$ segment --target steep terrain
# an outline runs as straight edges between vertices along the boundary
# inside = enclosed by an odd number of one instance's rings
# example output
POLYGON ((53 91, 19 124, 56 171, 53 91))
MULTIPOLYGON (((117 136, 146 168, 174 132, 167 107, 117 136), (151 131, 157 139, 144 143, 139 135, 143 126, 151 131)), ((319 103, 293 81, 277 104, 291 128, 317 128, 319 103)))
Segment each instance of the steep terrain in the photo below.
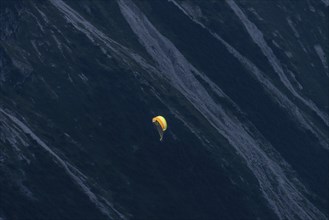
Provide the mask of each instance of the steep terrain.
POLYGON ((67 0, 8 0, 1 2, 0 26, 0 219, 160 219, 164 220, 207 219, 328 219, 329 155, 328 45, 328 0, 285 1, 201 0, 96 0, 71 1, 67 0), (151 122, 154 115, 165 115, 169 126, 163 142, 159 142, 158 135, 151 122))

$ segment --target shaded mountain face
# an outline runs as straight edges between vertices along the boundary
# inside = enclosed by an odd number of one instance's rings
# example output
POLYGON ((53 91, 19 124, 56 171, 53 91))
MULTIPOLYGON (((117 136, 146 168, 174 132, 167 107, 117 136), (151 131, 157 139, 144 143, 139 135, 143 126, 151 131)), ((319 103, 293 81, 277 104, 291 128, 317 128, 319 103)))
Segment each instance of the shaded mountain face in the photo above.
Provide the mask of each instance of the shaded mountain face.
POLYGON ((328 113, 328 1, 307 0, 303 1, 171 0, 138 1, 134 0, 83 0, 79 1, 59 0, 19 0, 15 1, 1 1, 0 86, 0 219, 152 219, 156 220, 217 219, 328 219, 329 158, 328 113), (168 128, 161 143, 150 119, 161 114, 167 119, 168 128))

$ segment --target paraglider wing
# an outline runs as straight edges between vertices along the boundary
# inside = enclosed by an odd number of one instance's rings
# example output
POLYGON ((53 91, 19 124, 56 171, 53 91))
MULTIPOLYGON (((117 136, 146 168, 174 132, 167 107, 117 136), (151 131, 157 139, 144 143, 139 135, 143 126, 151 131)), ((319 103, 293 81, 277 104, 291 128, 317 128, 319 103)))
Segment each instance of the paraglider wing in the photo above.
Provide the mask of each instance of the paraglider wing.
POLYGON ((157 116, 153 118, 152 121, 156 127, 158 132, 160 136, 160 141, 162 141, 164 132, 167 128, 167 123, 164 117, 160 116, 157 116))

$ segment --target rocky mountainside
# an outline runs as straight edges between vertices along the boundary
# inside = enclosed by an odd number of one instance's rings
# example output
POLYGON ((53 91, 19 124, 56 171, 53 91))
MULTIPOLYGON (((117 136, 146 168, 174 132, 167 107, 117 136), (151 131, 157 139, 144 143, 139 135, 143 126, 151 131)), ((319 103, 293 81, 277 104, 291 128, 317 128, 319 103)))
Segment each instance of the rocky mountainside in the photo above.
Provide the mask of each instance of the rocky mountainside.
POLYGON ((329 0, 280 1, 210 0, 47 0, 2 0, 0 7, 0 219, 100 219, 139 220, 290 219, 321 220, 328 219, 329 181, 329 125, 328 20, 329 0), (164 141, 160 142, 150 119, 156 115, 163 115, 168 120, 168 130, 165 134, 164 141))

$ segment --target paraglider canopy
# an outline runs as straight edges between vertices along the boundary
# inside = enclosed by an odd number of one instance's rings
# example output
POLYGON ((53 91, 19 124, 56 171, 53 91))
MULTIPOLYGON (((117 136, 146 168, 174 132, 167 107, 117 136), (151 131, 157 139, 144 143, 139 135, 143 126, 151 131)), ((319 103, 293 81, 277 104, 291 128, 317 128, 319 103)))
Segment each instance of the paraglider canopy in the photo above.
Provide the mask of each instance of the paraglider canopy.
POLYGON ((158 132, 160 136, 160 141, 162 141, 164 132, 167 128, 167 124, 166 119, 162 116, 157 116, 153 118, 152 121, 156 127, 158 132))

